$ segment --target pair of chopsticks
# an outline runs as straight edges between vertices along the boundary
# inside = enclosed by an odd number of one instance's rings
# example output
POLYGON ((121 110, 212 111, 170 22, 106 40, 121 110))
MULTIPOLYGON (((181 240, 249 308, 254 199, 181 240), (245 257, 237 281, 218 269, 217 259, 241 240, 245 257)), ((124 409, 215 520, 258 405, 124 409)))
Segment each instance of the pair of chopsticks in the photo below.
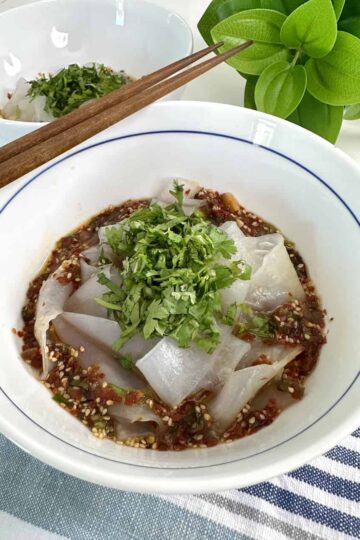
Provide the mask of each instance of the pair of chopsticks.
POLYGON ((103 130, 131 115, 184 85, 231 57, 250 46, 253 42, 249 41, 228 51, 194 66, 172 77, 175 74, 220 47, 223 43, 215 44, 139 79, 87 104, 64 116, 0 148, 0 188, 70 149, 103 130))

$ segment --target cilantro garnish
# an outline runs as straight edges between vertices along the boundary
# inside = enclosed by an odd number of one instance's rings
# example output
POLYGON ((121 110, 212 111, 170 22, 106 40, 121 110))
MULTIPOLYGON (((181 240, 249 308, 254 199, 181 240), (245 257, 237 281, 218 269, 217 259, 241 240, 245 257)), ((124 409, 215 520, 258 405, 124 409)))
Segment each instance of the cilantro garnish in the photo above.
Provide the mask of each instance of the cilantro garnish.
POLYGON ((249 333, 264 339, 271 338, 275 336, 275 325, 272 316, 268 314, 262 313, 254 313, 250 306, 242 303, 239 307, 246 316, 246 322, 239 323, 237 328, 237 332, 239 336, 249 333))
POLYGON ((125 369, 130 370, 134 369, 135 365, 135 363, 133 359, 131 354, 125 354, 117 359, 120 365, 125 369))
POLYGON ((52 396, 52 399, 56 402, 60 404, 63 404, 69 406, 71 405, 71 402, 67 399, 63 397, 63 396, 59 394, 56 394, 52 396))
POLYGON ((129 78, 122 72, 117 73, 102 64, 97 64, 93 64, 81 67, 76 64, 71 64, 54 75, 50 74, 47 76, 43 74, 34 80, 30 81, 31 88, 27 94, 32 98, 39 96, 46 96, 45 111, 53 114, 54 117, 60 117, 72 111, 85 102, 89 100, 101 97, 122 86, 128 82, 129 78))
MULTIPOLYGON (((98 280, 110 290, 98 302, 107 308, 109 316, 120 324, 120 338, 114 343, 114 349, 119 350, 134 334, 141 333, 147 339, 165 336, 171 336, 180 347, 188 347, 192 341, 209 353, 213 352, 220 340, 220 336, 216 320, 221 312, 220 290, 230 286, 238 279, 249 280, 252 269, 242 261, 229 261, 236 252, 235 244, 226 233, 213 225, 199 213, 186 216, 182 209, 183 187, 176 183, 172 192, 176 199, 175 203, 165 207, 155 204, 138 210, 118 226, 109 227, 106 232, 107 241, 112 251, 123 259, 123 266, 119 271, 122 283, 120 288, 102 273, 98 280)), ((233 308, 223 322, 232 326, 236 314, 233 308)))
POLYGON ((128 391, 114 384, 110 384, 109 382, 108 387, 110 388, 120 397, 125 397, 128 393, 128 391))

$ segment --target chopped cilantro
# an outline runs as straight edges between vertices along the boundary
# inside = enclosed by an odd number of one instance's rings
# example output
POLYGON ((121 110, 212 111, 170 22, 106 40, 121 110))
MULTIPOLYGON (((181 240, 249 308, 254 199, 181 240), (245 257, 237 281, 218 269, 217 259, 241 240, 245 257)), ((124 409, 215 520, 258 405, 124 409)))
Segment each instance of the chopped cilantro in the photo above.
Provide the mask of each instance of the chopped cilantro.
POLYGON ((71 64, 66 68, 62 69, 54 75, 50 74, 47 76, 43 74, 34 80, 30 81, 31 86, 28 95, 32 98, 39 96, 46 96, 45 111, 53 114, 54 117, 60 117, 72 111, 77 108, 82 104, 89 100, 101 97, 122 86, 128 82, 129 78, 122 72, 117 73, 110 68, 103 65, 94 63, 81 67, 76 64, 71 64))
POLYGON ((128 391, 114 384, 108 384, 108 387, 112 389, 117 395, 121 397, 125 397, 128 393, 128 391))
MULTIPOLYGON (((120 338, 114 343, 114 349, 119 350, 134 334, 141 333, 147 339, 170 335, 181 347, 188 347, 192 341, 209 353, 213 352, 220 340, 216 319, 223 320, 218 315, 221 311, 220 290, 230 286, 238 279, 248 280, 251 275, 251 268, 241 260, 229 261, 236 252, 235 244, 226 233, 213 225, 198 212, 187 217, 182 209, 183 187, 175 183, 172 193, 177 201, 166 207, 156 204, 138 210, 117 226, 109 227, 106 231, 107 241, 113 252, 123 260, 122 267, 119 271, 122 284, 120 288, 102 273, 98 281, 109 289, 98 302, 107 308, 109 316, 120 324, 120 338)), ((232 325, 235 317, 234 308, 224 317, 225 324, 232 325)))
POLYGON ((244 334, 249 333, 261 338, 271 338, 275 336, 275 325, 272 316, 268 314, 262 313, 254 313, 250 306, 245 304, 241 304, 240 307, 242 311, 246 317, 246 322, 243 322, 238 325, 237 331, 240 336, 244 334))
POLYGON ((134 368, 135 364, 134 362, 131 354, 126 354, 117 359, 119 363, 124 369, 131 370, 134 368))
POLYGON ((222 322, 227 325, 232 326, 234 325, 237 313, 237 309, 238 307, 236 303, 232 303, 228 308, 226 313, 220 317, 222 322))
POLYGON ((69 406, 71 405, 71 402, 67 399, 63 397, 63 396, 59 394, 54 394, 56 395, 53 395, 52 399, 56 402, 60 404, 62 404, 61 403, 66 405, 69 406))
POLYGON ((69 385, 73 387, 77 387, 87 391, 89 390, 89 384, 84 381, 76 380, 72 379, 71 381, 70 379, 69 385))

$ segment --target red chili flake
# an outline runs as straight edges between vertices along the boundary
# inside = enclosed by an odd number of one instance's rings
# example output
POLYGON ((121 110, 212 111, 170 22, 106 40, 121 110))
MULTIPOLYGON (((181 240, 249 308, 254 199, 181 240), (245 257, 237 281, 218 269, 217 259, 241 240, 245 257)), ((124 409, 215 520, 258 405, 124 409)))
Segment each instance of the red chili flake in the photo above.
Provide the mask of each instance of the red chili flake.
POLYGON ((252 364, 252 366, 261 365, 271 365, 272 363, 267 355, 263 354, 262 353, 252 364))
POLYGON ((144 397, 144 393, 143 392, 139 390, 135 390, 128 393, 125 398, 125 401, 124 401, 126 405, 133 405, 137 403, 144 397))
POLYGON ((41 369, 42 365, 42 358, 40 350, 38 346, 34 347, 23 350, 21 355, 25 362, 30 364, 33 368, 37 369, 41 369))
POLYGON ((93 393, 94 399, 99 398, 100 398, 102 403, 107 403, 105 402, 109 400, 114 402, 114 404, 117 403, 121 403, 124 399, 112 389, 108 386, 104 388, 100 386, 95 389, 94 389, 93 393))
POLYGON ((75 387, 69 387, 67 390, 67 392, 74 401, 80 402, 80 401, 83 396, 83 391, 81 388, 75 387))
POLYGON ((240 338, 244 341, 250 343, 256 339, 256 336, 253 334, 249 332, 243 332, 245 333, 240 333, 238 334, 239 338, 240 338))

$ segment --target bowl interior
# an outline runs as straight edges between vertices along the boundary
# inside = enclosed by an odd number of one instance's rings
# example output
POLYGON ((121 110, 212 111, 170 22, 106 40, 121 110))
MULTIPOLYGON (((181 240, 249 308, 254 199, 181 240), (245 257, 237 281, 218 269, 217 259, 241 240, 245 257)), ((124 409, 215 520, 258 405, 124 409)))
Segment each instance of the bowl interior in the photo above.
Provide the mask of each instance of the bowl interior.
MULTIPOLYGON (((328 420, 330 412, 344 399, 350 411, 359 406, 353 398, 345 399, 358 373, 360 281, 357 276, 360 265, 360 239, 356 220, 342 198, 327 182, 311 169, 295 162, 272 148, 260 147, 241 137, 224 136, 224 132, 181 128, 181 114, 186 115, 190 126, 193 113, 183 105, 180 110, 156 106, 148 113, 146 127, 153 125, 153 129, 134 129, 139 123, 135 120, 124 138, 127 127, 113 129, 110 138, 100 143, 88 146, 71 157, 59 161, 27 184, 15 197, 0 215, 1 228, 4 232, 0 259, 2 271, 0 286, 0 378, 3 389, 11 400, 34 422, 69 445, 120 463, 140 464, 146 467, 177 468, 208 466, 242 460, 251 468, 251 456, 257 456, 292 439, 296 440, 300 451, 309 445, 319 424, 328 420), (21 327, 20 311, 29 281, 35 276, 57 239, 109 205, 119 203, 129 198, 156 196, 164 181, 173 177, 181 177, 198 180, 204 186, 234 193, 244 206, 277 225, 288 238, 295 242, 307 265, 330 317, 328 343, 323 349, 318 366, 307 382, 305 398, 286 411, 269 427, 250 437, 211 449, 173 453, 127 449, 92 437, 84 426, 67 414, 51 400, 48 392, 32 375, 19 356, 20 344, 10 329, 21 327), (165 111, 167 120, 173 127, 164 131, 157 129, 156 115, 165 111)), ((329 178, 341 174, 355 177, 359 174, 327 145, 326 150, 332 158, 329 178)), ((223 119, 231 123, 231 114, 236 114, 239 124, 252 126, 257 116, 228 107, 225 114, 212 110, 212 121, 223 119)), ((325 144, 313 136, 309 142, 296 127, 295 134, 305 141, 299 151, 325 144)), ((291 140, 288 124, 282 121, 279 128, 284 140, 291 140)), ((324 428, 327 434, 339 427, 329 423, 324 428)), ((198 119, 207 112, 195 107, 198 119)))

